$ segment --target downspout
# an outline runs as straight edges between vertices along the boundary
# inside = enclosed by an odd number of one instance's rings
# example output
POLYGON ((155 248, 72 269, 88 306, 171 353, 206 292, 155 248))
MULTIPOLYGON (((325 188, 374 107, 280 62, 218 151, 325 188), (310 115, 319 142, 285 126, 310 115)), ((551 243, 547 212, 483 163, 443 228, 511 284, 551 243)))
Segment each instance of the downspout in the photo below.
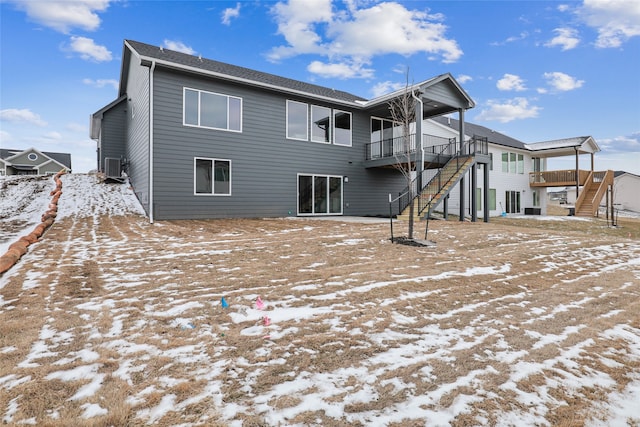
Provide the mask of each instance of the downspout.
POLYGON ((153 146, 154 136, 153 130, 154 114, 153 103, 154 73, 156 62, 153 61, 150 68, 149 89, 149 220, 152 225, 154 222, 154 182, 153 178, 154 170, 154 144, 153 146))
POLYGON ((414 91, 412 91, 412 97, 416 100, 420 107, 419 110, 419 118, 417 113, 416 116, 416 123, 415 127, 416 137, 416 144, 419 144, 420 154, 420 166, 418 171, 417 169, 418 187, 418 192, 420 193, 422 189, 423 182, 422 181, 423 177, 424 165, 424 149, 422 137, 422 133, 423 107, 423 102, 421 98, 416 96, 414 91))

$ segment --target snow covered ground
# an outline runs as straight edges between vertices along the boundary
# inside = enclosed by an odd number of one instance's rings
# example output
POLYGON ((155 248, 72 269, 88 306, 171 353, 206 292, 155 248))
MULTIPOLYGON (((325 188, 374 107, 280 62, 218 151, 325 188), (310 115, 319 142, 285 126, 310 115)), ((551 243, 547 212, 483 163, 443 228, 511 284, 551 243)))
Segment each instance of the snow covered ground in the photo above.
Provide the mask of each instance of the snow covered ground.
MULTIPOLYGON (((192 426, 199 425, 564 425, 623 426, 640 424, 640 241, 577 231, 562 232, 491 224, 433 221, 429 231, 436 248, 417 248, 389 243, 387 222, 325 221, 297 219, 147 222, 128 185, 98 183, 89 175, 64 175, 57 222, 0 281, 0 418, 6 424, 93 425, 151 424, 192 426)), ((39 209, 45 210, 52 182, 37 180, 11 184, 0 194, 1 246, 39 222, 39 209)))

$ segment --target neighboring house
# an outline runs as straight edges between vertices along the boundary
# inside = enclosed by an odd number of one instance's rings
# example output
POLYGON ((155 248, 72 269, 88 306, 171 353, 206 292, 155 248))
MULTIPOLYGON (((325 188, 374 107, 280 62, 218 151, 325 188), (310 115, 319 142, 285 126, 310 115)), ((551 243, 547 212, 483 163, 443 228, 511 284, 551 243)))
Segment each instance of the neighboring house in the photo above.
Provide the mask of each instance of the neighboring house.
POLYGON ((423 217, 431 210, 456 208, 461 220, 467 215, 475 222, 479 212, 485 221, 503 211, 517 213, 545 213, 547 187, 575 184, 579 187, 586 185, 586 175, 578 169, 557 175, 544 171, 547 157, 596 152, 600 150, 591 137, 528 144, 464 121, 465 111, 475 106, 474 102, 450 74, 440 75, 378 98, 369 100, 344 92, 125 39, 123 50, 118 98, 92 115, 90 137, 97 141, 97 169, 115 180, 126 174, 151 222, 157 219, 178 219, 336 215, 406 215, 409 204, 409 188, 416 189, 416 215, 423 217), (391 102, 409 94, 415 101, 415 116, 423 119, 413 122, 406 138, 388 110, 391 102), (412 186, 398 168, 412 167, 412 186), (458 119, 440 117, 454 113, 458 119))
POLYGON ((0 175, 38 175, 55 174, 62 170, 69 172, 71 171, 71 155, 67 153, 42 152, 34 148, 30 148, 25 150, 13 149, 0 149, 0 175))
POLYGON ((614 199, 614 206, 619 209, 632 211, 640 213, 640 176, 622 171, 616 171, 614 174, 614 199))
MULTIPOLYGON (((489 195, 487 203, 490 216, 497 216, 503 213, 530 214, 546 214, 546 188, 530 188, 530 173, 536 171, 542 171, 546 169, 546 159, 536 156, 536 152, 527 148, 527 144, 508 136, 485 127, 468 122, 464 125, 468 139, 474 136, 485 138, 488 143, 488 152, 490 160, 487 166, 489 170, 489 195)), ((446 117, 439 117, 429 120, 430 125, 424 125, 428 133, 445 137, 455 137, 455 131, 460 124, 457 120, 446 117)), ((478 175, 476 190, 477 194, 475 206, 478 214, 484 215, 485 204, 480 196, 484 187, 484 183, 478 175)), ((449 207, 459 209, 460 188, 458 184, 450 193, 451 200, 449 207)), ((466 209, 465 214, 471 216, 471 186, 465 188, 466 209)))

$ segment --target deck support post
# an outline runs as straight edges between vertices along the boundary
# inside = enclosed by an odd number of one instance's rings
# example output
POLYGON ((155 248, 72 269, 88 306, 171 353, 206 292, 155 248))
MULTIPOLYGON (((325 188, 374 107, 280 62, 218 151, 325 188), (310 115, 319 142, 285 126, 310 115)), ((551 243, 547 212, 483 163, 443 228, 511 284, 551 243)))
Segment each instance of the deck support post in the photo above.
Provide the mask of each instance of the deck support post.
MULTIPOLYGON (((464 147, 465 137, 464 114, 464 108, 458 109, 459 123, 459 141, 458 154, 463 154, 462 152, 464 147)), ((465 211, 465 180, 464 175, 460 180, 459 184, 460 192, 459 217, 459 221, 464 221, 465 211)))
POLYGON ((449 197, 448 193, 446 197, 445 197, 443 202, 444 206, 443 205, 444 213, 444 220, 447 220, 448 218, 448 205, 449 197))
POLYGON ((473 163, 471 170, 471 183, 470 196, 471 222, 477 222, 477 167, 477 163, 473 163))
POLYGON ((489 164, 484 163, 483 168, 483 217, 485 223, 488 223, 490 215, 489 214, 489 164))
POLYGON ((464 221, 465 213, 465 180, 464 176, 460 179, 459 183, 460 193, 459 214, 459 221, 464 221))
POLYGON ((579 195, 579 185, 580 181, 579 172, 579 159, 578 148, 574 146, 576 158, 576 169, 575 167, 576 175, 576 202, 577 202, 579 195))

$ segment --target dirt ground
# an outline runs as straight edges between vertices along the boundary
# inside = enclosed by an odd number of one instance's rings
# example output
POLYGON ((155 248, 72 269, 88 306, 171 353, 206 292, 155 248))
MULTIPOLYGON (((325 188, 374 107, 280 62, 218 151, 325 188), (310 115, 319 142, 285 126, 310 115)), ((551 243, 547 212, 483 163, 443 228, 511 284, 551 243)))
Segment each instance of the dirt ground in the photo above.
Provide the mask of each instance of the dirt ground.
MULTIPOLYGON (((415 247, 389 243, 389 223, 297 219, 178 221, 150 223, 142 216, 69 217, 55 223, 45 236, 0 282, 0 414, 7 425, 27 420, 40 425, 230 425, 433 425, 443 421, 451 425, 581 425, 612 420, 618 398, 640 379, 640 221, 626 220, 615 230, 602 221, 593 222, 498 218, 489 222, 430 221, 428 237, 437 244, 433 247, 415 247), (260 295, 266 308, 257 315, 253 302, 260 295), (97 415, 86 415, 92 404, 103 410, 97 415), (266 325, 262 316, 269 315, 272 325, 266 325), (231 306, 221 308, 222 296, 231 306)), ((626 418, 628 425, 639 425, 639 412, 626 418)), ((396 235, 406 233, 406 223, 395 224, 396 235)))

